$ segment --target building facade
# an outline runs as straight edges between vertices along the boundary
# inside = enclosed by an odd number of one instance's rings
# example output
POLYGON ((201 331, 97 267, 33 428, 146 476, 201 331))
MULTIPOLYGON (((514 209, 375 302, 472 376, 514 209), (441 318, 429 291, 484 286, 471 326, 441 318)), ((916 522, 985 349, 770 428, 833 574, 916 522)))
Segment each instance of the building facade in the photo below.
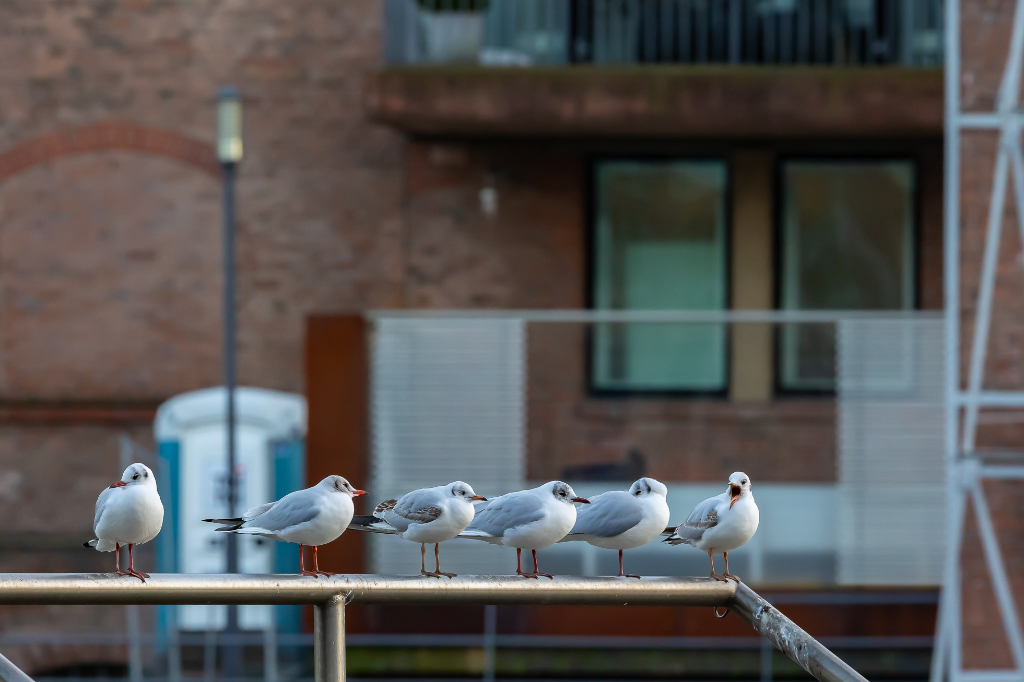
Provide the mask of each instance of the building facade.
MULTIPOLYGON (((117 443, 123 434, 150 448, 155 407, 176 394, 221 383, 221 184, 213 150, 215 89, 231 83, 244 93, 246 147, 238 184, 239 378, 242 384, 309 395, 310 475, 368 476, 367 328, 336 320, 386 309, 622 309, 939 311, 943 308, 941 3, 922 0, 729 2, 476 1, 457 4, 411 0, 169 3, 120 0, 112 3, 36 2, 0 7, 0 508, 12 521, 0 539, 6 571, 107 570, 109 557, 84 551, 96 492, 118 475, 117 443), (63 488, 59 507, 40 484, 40 464, 63 488)), ((718 483, 740 468, 759 483, 833 484, 838 478, 835 336, 829 330, 759 325, 696 329, 560 325, 530 330, 525 463, 528 480, 586 477, 604 465, 676 482, 718 483)), ((1014 3, 963 0, 964 99, 986 109, 1003 65, 1014 3)), ((964 147, 962 303, 972 316, 995 141, 980 133, 964 147)), ((1007 249, 1000 273, 992 382, 1018 388, 1018 263, 1007 249)), ((986 656, 1000 646, 985 634, 989 603, 969 534, 965 556, 970 651, 986 656)), ((928 634, 934 613, 929 605, 888 621, 875 610, 846 618, 834 634, 928 634)), ((124 659, 121 650, 56 648, 17 653, 29 671, 124 659)), ((24 608, 0 613, 6 630, 89 630, 97 624, 56 610, 24 608)), ((1011 483, 992 500, 1006 541, 1020 533, 1011 483)), ((985 445, 1016 448, 1018 427, 1004 421, 985 426, 985 445)), ((361 539, 344 536, 328 554, 346 571, 361 539)), ((514 627, 540 632, 540 617, 525 609, 514 627)), ((121 610, 97 610, 110 630, 121 629, 121 610)), ((362 627, 385 629, 380 613, 365 612, 362 627)), ((692 622, 665 626, 665 634, 689 632, 692 622)))

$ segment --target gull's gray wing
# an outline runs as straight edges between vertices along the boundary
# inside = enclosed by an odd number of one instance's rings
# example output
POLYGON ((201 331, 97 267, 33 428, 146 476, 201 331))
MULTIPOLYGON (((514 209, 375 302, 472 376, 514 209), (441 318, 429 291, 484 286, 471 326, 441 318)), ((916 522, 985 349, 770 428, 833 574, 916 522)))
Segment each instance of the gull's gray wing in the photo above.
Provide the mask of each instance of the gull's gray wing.
POLYGON ((266 512, 278 503, 275 501, 253 507, 247 510, 242 514, 241 518, 246 521, 250 520, 266 512))
POLYGON ((307 522, 317 517, 321 511, 318 507, 319 496, 307 489, 291 493, 272 505, 268 510, 243 524, 243 528, 257 528, 277 532, 307 522))
POLYGON ((631 529, 642 521, 642 511, 640 503, 629 493, 622 491, 611 491, 592 497, 589 505, 582 505, 577 510, 577 520, 571 532, 601 538, 615 537, 631 529))
POLYGON ((99 495, 96 502, 93 527, 95 532, 98 525, 105 510, 110 497, 116 489, 107 487, 99 495))
POLYGON ((405 531, 414 523, 428 523, 441 517, 443 510, 441 503, 441 497, 436 489, 421 489, 409 493, 396 500, 389 500, 381 503, 375 510, 373 515, 383 520, 401 532, 405 531))
POLYGON ((476 508, 473 520, 460 537, 503 537, 508 530, 541 520, 544 515, 542 502, 539 498, 527 491, 523 491, 500 496, 476 508))
POLYGON ((673 544, 693 544, 701 539, 706 530, 717 525, 718 521, 717 507, 723 502, 728 500, 728 493, 725 493, 705 500, 695 507, 685 521, 676 528, 674 533, 663 541, 673 544))

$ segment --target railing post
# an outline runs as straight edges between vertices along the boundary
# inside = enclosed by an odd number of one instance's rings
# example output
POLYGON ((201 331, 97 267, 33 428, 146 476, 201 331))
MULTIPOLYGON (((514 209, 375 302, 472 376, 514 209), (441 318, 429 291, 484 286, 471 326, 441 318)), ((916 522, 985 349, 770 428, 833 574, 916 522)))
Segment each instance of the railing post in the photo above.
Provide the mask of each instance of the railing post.
POLYGON ((344 682, 346 677, 345 646, 345 626, 344 611, 347 594, 333 596, 325 602, 314 606, 314 648, 315 682, 344 682))

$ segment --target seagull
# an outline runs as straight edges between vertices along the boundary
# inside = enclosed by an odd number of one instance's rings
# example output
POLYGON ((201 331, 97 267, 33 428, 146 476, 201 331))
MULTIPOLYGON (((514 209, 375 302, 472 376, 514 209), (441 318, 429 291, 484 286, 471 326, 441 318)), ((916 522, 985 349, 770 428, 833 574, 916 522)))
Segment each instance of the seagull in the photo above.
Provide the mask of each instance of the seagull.
POLYGON ((384 501, 376 507, 372 516, 355 516, 349 526, 354 529, 396 535, 404 539, 421 544, 421 575, 438 578, 445 576, 452 578, 458 574, 441 572, 439 562, 439 543, 457 537, 474 518, 474 501, 487 501, 486 497, 476 494, 471 486, 461 481, 456 481, 447 485, 421 489, 408 493, 397 500, 393 499, 384 501), (425 558, 426 546, 429 542, 435 544, 435 572, 428 572, 425 568, 425 558))
POLYGON ((101 552, 115 551, 115 575, 125 575, 135 577, 144 582, 150 575, 133 569, 133 546, 151 541, 156 537, 162 526, 164 512, 153 473, 148 467, 140 463, 135 463, 126 468, 120 479, 103 490, 98 497, 95 508, 94 531, 96 538, 83 544, 87 547, 92 547, 101 552), (127 571, 120 570, 119 554, 121 545, 127 545, 129 553, 129 567, 127 571))
POLYGON ((299 544, 300 562, 300 574, 315 577, 320 575, 330 576, 335 574, 319 570, 317 560, 317 548, 338 538, 347 528, 354 514, 353 497, 367 494, 362 490, 356 489, 343 477, 331 474, 315 486, 290 493, 279 500, 254 507, 246 511, 240 518, 228 519, 202 519, 206 522, 228 524, 214 530, 239 534, 257 535, 282 541, 299 544), (313 570, 305 570, 303 549, 306 544, 313 547, 313 570))
POLYGON ((750 478, 744 472, 735 472, 730 476, 728 490, 723 494, 707 499, 698 505, 664 542, 671 544, 687 544, 708 552, 711 569, 711 577, 722 582, 730 578, 740 583, 739 577, 728 573, 728 552, 741 546, 752 538, 758 527, 759 511, 752 495, 750 478), (724 553, 725 571, 723 575, 716 575, 712 558, 714 551, 724 553))
POLYGON ((590 498, 590 506, 580 508, 573 530, 562 541, 583 540, 596 547, 618 550, 619 568, 618 577, 640 578, 641 576, 623 573, 623 550, 638 547, 649 542, 662 533, 669 520, 670 514, 666 499, 667 487, 653 478, 643 477, 636 481, 628 491, 610 491, 590 498))
POLYGON ((560 481, 553 481, 533 489, 511 493, 494 498, 477 508, 474 520, 459 536, 517 548, 517 575, 535 579, 542 575, 553 579, 553 575, 539 572, 536 551, 559 541, 571 530, 576 520, 576 509, 573 502, 589 504, 587 499, 577 496, 569 485, 560 481), (522 572, 521 567, 521 551, 525 548, 532 550, 534 569, 532 573, 522 572))

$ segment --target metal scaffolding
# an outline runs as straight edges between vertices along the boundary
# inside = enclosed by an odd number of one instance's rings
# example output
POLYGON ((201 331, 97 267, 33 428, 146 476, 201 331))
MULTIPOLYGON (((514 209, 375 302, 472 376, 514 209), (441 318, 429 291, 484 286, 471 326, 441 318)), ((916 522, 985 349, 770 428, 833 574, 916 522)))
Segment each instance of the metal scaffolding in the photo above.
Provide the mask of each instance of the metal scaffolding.
POLYGON ((981 408, 1024 408, 1024 391, 985 390, 983 382, 1008 183, 1011 179, 1019 226, 1024 238, 1024 155, 1021 150, 1021 130, 1024 123, 1020 94, 1024 45, 1024 0, 1017 0, 1009 49, 993 112, 962 112, 960 97, 960 0, 946 0, 945 126, 945 191, 944 266, 947 361, 946 410, 946 449, 948 529, 944 577, 933 657, 931 682, 1018 682, 1024 680, 1024 643, 1019 616, 984 491, 984 480, 1024 480, 1024 466, 989 461, 975 448, 981 408), (960 382, 960 248, 960 144, 963 131, 990 131, 1000 136, 994 170, 980 280, 969 359, 966 390, 960 382), (962 651, 963 638, 960 555, 968 500, 973 506, 987 568, 1014 663, 1014 669, 967 670, 963 668, 962 651))

